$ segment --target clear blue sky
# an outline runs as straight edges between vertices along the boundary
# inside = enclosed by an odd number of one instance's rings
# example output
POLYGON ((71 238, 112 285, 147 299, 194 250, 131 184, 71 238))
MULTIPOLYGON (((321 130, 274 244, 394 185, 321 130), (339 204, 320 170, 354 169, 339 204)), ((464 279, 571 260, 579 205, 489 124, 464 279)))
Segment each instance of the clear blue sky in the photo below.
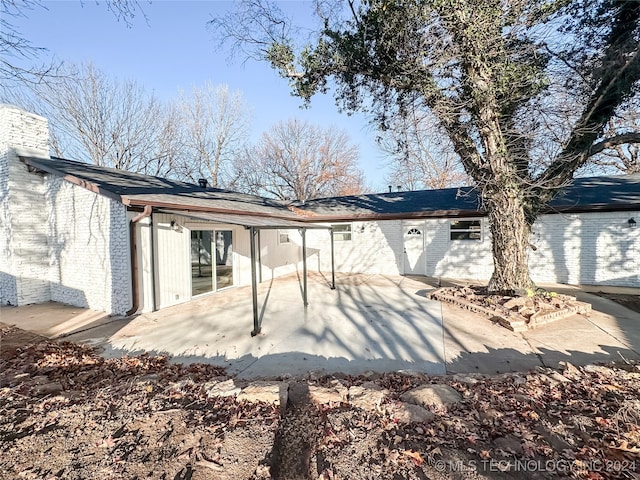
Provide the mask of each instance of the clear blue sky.
MULTIPOLYGON (((82 6, 79 0, 53 1, 43 0, 47 10, 38 8, 26 13, 26 18, 11 20, 17 29, 35 46, 48 48, 49 55, 76 63, 90 61, 107 73, 122 79, 134 79, 162 99, 176 98, 180 88, 186 89, 209 80, 216 84, 228 84, 232 90, 240 90, 253 110, 252 135, 254 139, 276 122, 294 117, 302 118, 321 126, 334 126, 346 130, 360 150, 360 164, 366 175, 367 183, 376 191, 384 191, 385 160, 375 145, 375 133, 363 115, 339 114, 331 95, 313 97, 310 110, 300 109, 301 100, 291 96, 286 80, 281 78, 267 64, 249 60, 243 64, 240 58, 229 64, 227 52, 219 49, 207 24, 211 17, 233 7, 232 2, 207 0, 197 1, 155 1, 151 4, 141 1, 147 20, 138 14, 130 27, 115 18, 105 5, 86 0, 82 6)), ((293 9, 301 15, 311 11, 309 3, 290 1, 284 7, 288 10, 293 9)))

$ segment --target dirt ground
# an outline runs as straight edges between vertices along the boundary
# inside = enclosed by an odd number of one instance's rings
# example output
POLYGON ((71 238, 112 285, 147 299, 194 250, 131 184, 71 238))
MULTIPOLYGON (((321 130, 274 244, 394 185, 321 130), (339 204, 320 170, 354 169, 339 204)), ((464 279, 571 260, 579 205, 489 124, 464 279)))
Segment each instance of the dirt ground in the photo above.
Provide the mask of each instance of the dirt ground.
POLYGON ((567 363, 561 371, 541 369, 535 372, 495 376, 467 375, 429 377, 421 375, 393 374, 335 378, 309 376, 298 379, 282 379, 289 384, 289 402, 286 408, 259 401, 239 401, 235 395, 211 395, 209 388, 229 379, 220 368, 204 365, 176 366, 163 357, 142 356, 105 360, 84 346, 48 341, 0 323, 0 479, 308 479, 573 478, 640 478, 640 368, 635 364, 575 367, 567 363), (386 392, 376 409, 359 408, 347 402, 332 402, 317 406, 296 391, 337 384, 344 388, 374 384, 386 392), (428 415, 408 421, 397 413, 407 392, 424 385, 445 384, 453 388, 460 398, 451 404, 425 406, 428 415))

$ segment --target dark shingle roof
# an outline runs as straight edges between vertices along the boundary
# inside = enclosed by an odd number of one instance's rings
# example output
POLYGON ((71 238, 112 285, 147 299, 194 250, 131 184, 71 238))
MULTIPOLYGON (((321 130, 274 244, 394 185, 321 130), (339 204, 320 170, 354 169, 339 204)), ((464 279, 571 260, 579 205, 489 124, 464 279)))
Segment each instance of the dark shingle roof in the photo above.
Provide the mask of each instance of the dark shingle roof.
POLYGON ((640 208, 640 174, 631 174, 629 175, 618 175, 576 178, 571 185, 564 188, 561 194, 556 197, 550 204, 550 210, 575 210, 608 209, 615 210, 636 209, 640 208))
MULTIPOLYGON (((341 217, 364 217, 370 215, 395 216, 461 216, 482 215, 478 192, 472 187, 460 187, 435 190, 408 191, 317 199, 294 204, 298 208, 318 216, 341 217)), ((640 174, 578 178, 550 203, 549 211, 578 211, 602 209, 621 209, 640 208, 640 174)))
POLYGON ((213 188, 204 189, 199 186, 175 180, 141 174, 54 157, 50 159, 30 157, 22 157, 23 161, 34 168, 56 175, 79 180, 86 187, 117 199, 126 204, 137 205, 153 204, 170 205, 182 208, 192 207, 206 209, 211 208, 250 213, 298 218, 295 214, 288 210, 285 203, 277 200, 213 188))
MULTIPOLYGON (((330 220, 349 220, 355 218, 391 218, 463 216, 482 215, 478 193, 473 187, 397 192, 326 198, 290 204, 297 213, 291 211, 284 202, 272 199, 213 188, 204 189, 198 186, 183 182, 58 158, 21 157, 26 164, 43 171, 63 177, 130 205, 152 205, 183 210, 223 211, 304 220, 321 221, 323 216, 330 220)), ((550 203, 549 211, 563 211, 618 210, 640 209, 640 174, 578 178, 550 203)))
POLYGON ((304 203, 296 203, 295 207, 319 216, 352 216, 379 215, 430 214, 462 211, 468 214, 478 214, 478 193, 473 187, 461 187, 436 190, 409 191, 326 198, 311 200, 304 203))

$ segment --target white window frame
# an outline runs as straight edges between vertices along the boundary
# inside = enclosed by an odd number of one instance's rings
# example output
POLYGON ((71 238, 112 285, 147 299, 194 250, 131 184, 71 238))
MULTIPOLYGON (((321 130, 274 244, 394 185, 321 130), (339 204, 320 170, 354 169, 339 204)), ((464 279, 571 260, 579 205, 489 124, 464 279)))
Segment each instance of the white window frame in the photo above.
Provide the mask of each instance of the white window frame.
POLYGON ((449 242, 466 241, 483 241, 483 222, 481 218, 463 218, 459 219, 449 219, 449 242), (457 228, 453 228, 454 224, 464 222, 478 222, 478 227, 457 228), (465 238, 453 238, 452 234, 455 233, 464 233, 469 235, 465 238), (479 234, 479 237, 475 238, 472 237, 472 234, 479 234))
POLYGON ((283 245, 290 244, 291 242, 290 232, 287 230, 282 230, 278 229, 277 231, 277 235, 278 245, 283 245), (282 240, 284 236, 286 236, 286 240, 282 240))
POLYGON ((339 242, 351 242, 352 240, 353 231, 352 224, 348 223, 349 224, 332 224, 331 226, 333 233, 334 241, 339 242))

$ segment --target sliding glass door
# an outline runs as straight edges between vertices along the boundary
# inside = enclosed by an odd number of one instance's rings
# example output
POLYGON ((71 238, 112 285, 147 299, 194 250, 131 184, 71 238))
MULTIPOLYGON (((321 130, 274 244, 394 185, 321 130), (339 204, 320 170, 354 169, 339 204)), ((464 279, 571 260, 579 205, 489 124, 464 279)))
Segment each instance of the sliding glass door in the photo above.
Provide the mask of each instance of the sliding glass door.
POLYGON ((232 231, 228 230, 219 230, 215 232, 215 247, 216 257, 215 280, 215 285, 216 291, 233 285, 233 254, 232 231))
POLYGON ((231 230, 191 230, 191 260, 192 282, 192 296, 214 291, 233 286, 233 235, 231 230))

